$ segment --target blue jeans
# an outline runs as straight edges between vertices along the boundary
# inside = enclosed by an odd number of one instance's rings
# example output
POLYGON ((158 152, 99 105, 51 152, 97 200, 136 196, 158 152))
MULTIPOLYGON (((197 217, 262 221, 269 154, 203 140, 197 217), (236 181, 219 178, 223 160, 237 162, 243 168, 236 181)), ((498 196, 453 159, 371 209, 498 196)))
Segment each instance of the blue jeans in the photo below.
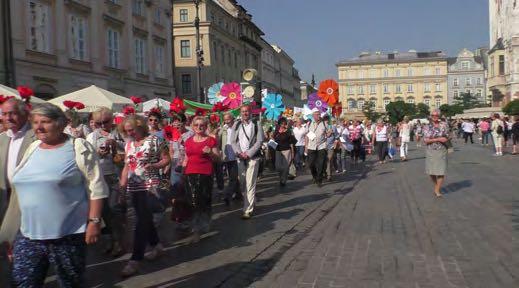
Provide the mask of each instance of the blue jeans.
POLYGON ((489 144, 490 132, 486 131, 488 132, 482 132, 482 144, 487 144, 487 145, 489 144))
POLYGON ((294 164, 295 165, 297 170, 301 170, 303 167, 303 162, 305 146, 296 146, 294 164))

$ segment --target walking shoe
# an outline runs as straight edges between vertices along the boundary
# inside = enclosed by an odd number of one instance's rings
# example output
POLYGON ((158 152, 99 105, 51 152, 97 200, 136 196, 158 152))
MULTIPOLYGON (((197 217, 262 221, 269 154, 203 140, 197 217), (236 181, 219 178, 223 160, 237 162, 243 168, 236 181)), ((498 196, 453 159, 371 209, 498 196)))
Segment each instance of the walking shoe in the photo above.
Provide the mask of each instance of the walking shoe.
POLYGON ((114 242, 113 247, 111 251, 111 256, 115 258, 122 256, 125 252, 122 246, 118 241, 114 242))
POLYGON ((155 260, 156 259, 163 254, 164 247, 163 246, 161 243, 156 244, 149 253, 145 255, 145 259, 151 261, 155 260))
POLYGON ((129 277, 135 275, 138 271, 139 266, 139 262, 138 261, 130 260, 122 270, 121 272, 121 276, 124 277, 129 277))
POLYGON ((244 213, 241 217, 241 219, 246 220, 250 219, 251 217, 250 213, 244 213))

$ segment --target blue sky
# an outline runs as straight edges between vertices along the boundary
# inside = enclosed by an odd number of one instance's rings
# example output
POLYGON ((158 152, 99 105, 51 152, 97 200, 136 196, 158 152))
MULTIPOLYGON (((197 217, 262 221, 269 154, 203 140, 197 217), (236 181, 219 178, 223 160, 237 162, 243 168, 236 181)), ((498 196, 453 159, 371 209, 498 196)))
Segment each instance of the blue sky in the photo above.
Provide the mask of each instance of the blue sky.
POLYGON ((363 51, 405 51, 412 49, 423 51, 441 50, 454 57, 462 48, 474 49, 489 46, 488 7, 488 0, 238 0, 253 16, 253 21, 264 31, 266 39, 271 43, 280 45, 294 59, 303 79, 309 81, 314 72, 318 81, 328 78, 337 78, 337 71, 335 65, 339 60, 357 56, 363 51))

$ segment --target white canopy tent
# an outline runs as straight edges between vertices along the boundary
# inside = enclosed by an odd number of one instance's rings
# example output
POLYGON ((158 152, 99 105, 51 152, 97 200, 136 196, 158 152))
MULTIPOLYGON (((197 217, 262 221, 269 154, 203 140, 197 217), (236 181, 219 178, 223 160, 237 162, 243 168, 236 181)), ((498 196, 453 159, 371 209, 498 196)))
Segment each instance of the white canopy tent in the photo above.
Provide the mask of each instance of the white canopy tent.
POLYGON ((160 98, 156 98, 145 102, 142 104, 143 110, 143 112, 147 112, 154 108, 159 108, 163 111, 169 112, 170 108, 170 102, 160 98))
MULTIPOLYGON (((21 98, 17 90, 4 85, 0 84, 0 95, 9 96, 13 96, 19 99, 21 99, 21 98)), ((30 101, 35 104, 40 103, 45 103, 46 101, 42 99, 38 98, 34 96, 31 96, 30 101)))
POLYGON ((94 85, 85 88, 47 101, 60 107, 64 110, 67 108, 63 105, 63 101, 69 100, 83 103, 85 105, 85 109, 80 110, 80 112, 92 112, 96 110, 101 107, 106 107, 111 109, 115 112, 122 111, 123 108, 128 105, 133 105, 133 103, 130 99, 116 94, 98 87, 94 85))
POLYGON ((467 110, 464 110, 464 112, 465 113, 456 115, 452 118, 459 119, 473 119, 490 118, 493 114, 497 113, 501 115, 502 116, 504 116, 504 114, 499 107, 484 107, 480 108, 475 108, 467 110))

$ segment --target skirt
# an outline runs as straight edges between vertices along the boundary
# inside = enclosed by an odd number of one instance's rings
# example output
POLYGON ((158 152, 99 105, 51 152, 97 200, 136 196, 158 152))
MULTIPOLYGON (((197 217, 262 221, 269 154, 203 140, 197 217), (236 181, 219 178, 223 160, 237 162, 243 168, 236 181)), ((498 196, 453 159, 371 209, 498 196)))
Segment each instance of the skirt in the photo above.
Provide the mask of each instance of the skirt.
POLYGON ((442 176, 446 175, 447 163, 447 150, 445 149, 436 150, 430 149, 426 149, 426 150, 425 173, 429 175, 442 176))

